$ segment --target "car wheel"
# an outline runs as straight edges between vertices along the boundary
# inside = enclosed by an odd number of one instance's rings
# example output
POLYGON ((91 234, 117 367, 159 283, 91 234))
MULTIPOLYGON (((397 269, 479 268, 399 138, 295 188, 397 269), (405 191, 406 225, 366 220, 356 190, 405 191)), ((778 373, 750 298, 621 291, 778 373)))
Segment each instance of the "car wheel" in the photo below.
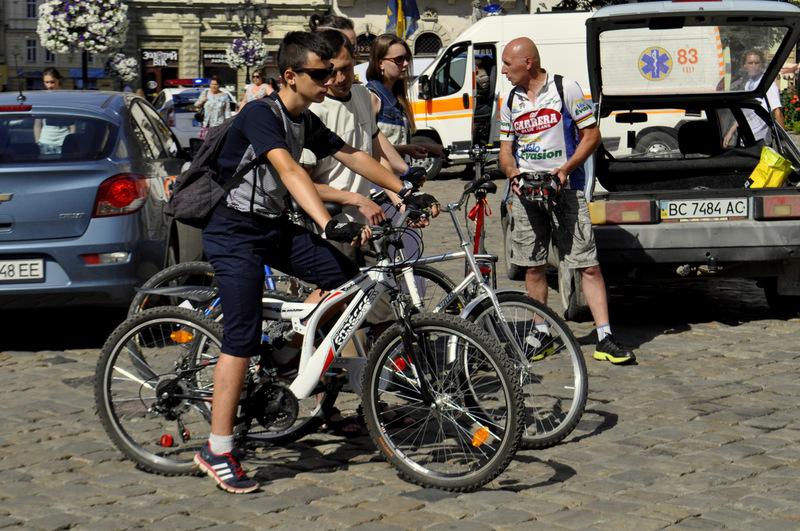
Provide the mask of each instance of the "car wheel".
MULTIPOLYGON (((421 159, 411 159, 410 165, 422 167, 426 171, 428 180, 432 180, 436 178, 442 169, 444 163, 444 159, 437 157, 428 157, 421 159)), ((411 138, 411 144, 437 144, 434 140, 426 136, 418 135, 411 138)))
POLYGON ((638 141, 635 148, 634 152, 645 154, 653 157, 666 156, 678 150, 678 144, 677 139, 668 133, 664 132, 651 132, 642 136, 638 141))
POLYGON ((507 277, 511 280, 525 280, 525 268, 512 264, 510 260, 512 255, 511 224, 513 222, 510 218, 510 212, 502 221, 503 233, 504 262, 505 264, 507 277))

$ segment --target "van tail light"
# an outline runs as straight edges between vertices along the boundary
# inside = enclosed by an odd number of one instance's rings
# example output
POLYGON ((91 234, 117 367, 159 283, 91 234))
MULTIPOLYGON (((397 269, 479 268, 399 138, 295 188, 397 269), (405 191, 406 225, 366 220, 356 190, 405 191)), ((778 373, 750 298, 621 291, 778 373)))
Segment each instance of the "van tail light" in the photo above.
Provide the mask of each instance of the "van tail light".
POLYGON ((111 177, 102 182, 99 187, 93 211, 93 217, 105 217, 131 214, 139 210, 144 204, 148 195, 148 181, 146 177, 138 174, 130 173, 122 173, 111 177))
POLYGON ((654 201, 646 200, 636 200, 632 201, 596 201, 588 203, 592 225, 615 224, 644 224, 657 223, 659 220, 658 212, 654 201))
POLYGON ((754 218, 758 220, 789 219, 796 219, 800 218, 800 195, 775 195, 771 196, 755 197, 754 218))

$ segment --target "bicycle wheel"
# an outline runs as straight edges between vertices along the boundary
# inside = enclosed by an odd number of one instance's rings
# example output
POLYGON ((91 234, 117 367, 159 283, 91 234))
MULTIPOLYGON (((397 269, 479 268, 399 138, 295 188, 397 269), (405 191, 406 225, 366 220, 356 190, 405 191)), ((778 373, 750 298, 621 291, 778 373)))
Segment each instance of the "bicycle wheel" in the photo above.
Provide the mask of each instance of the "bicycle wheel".
POLYGON ((403 339, 403 323, 395 324, 381 335, 370 353, 363 379, 363 402, 366 421, 370 435, 384 456, 405 479, 423 486, 463 492, 475 490, 498 476, 513 458, 520 441, 522 426, 519 419, 523 398, 519 382, 512 377, 513 367, 496 341, 483 331, 453 316, 438 314, 416 314, 409 319, 422 353, 418 356, 408 355, 403 339), (431 396, 426 397, 422 385, 430 386, 431 396))
MULTIPOLYGON (((457 286, 447 275, 432 267, 424 265, 415 265, 413 271, 417 292, 420 297, 420 304, 418 308, 423 312, 434 312, 437 306, 448 296, 453 300, 448 301, 440 311, 453 315, 459 315, 466 305, 466 301, 462 294, 455 294, 453 289, 457 286)), ((404 293, 409 293, 409 286, 403 285, 401 289, 404 293)))
MULTIPOLYGON (((158 272, 142 285, 142 289, 150 289, 171 286, 182 286, 186 285, 208 287, 214 285, 214 270, 210 263, 201 261, 193 261, 176 264, 158 272)), ((178 297, 144 293, 139 290, 134 297, 129 307, 128 316, 130 317, 147 309, 162 306, 178 306, 185 301, 178 297)))
MULTIPOLYGON (((522 293, 514 292, 498 292, 497 296, 504 316, 517 344, 531 355, 525 362, 518 359, 514 349, 506 345, 509 357, 515 360, 516 370, 525 395, 525 428, 522 441, 525 448, 545 448, 555 445, 571 433, 579 422, 585 407, 588 391, 588 377, 583 354, 574 335, 563 320, 550 308, 522 293), (549 335, 536 351, 525 340, 534 329, 534 319, 549 326, 549 335)), ((476 323, 498 340, 504 337, 497 324, 495 308, 487 298, 470 313, 468 320, 476 323)))
POLYGON ((143 311, 128 319, 115 329, 104 345, 96 367, 95 384, 95 402, 98 415, 107 434, 118 448, 144 470, 167 475, 188 474, 194 471, 193 456, 207 439, 210 428, 210 401, 212 394, 213 368, 221 346, 222 329, 219 324, 205 318, 196 311, 173 307, 159 307, 143 311))

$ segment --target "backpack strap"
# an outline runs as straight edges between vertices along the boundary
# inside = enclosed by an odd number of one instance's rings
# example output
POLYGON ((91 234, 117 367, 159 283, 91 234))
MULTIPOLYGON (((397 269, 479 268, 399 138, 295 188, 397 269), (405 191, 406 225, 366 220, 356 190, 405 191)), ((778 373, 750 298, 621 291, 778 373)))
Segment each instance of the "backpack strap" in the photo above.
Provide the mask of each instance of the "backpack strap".
MULTIPOLYGON (((563 76, 558 74, 554 74, 553 78, 556 89, 560 99, 562 103, 562 107, 561 112, 571 117, 570 111, 565 102, 563 88, 563 76)), ((573 134, 577 135, 577 127, 573 120, 569 120, 573 130, 573 134)))
POLYGON ((516 87, 513 87, 510 92, 509 95, 506 100, 507 107, 510 113, 511 111, 512 113, 512 105, 514 97, 514 95, 516 87))

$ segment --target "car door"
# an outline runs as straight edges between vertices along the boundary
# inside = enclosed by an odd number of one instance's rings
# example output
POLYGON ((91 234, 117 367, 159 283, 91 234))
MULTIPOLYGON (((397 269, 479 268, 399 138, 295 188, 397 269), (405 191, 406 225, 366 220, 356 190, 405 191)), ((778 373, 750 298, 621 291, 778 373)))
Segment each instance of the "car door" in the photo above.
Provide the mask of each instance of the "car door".
POLYGON ((424 126, 437 131, 444 146, 452 146, 457 149, 470 149, 472 142, 473 117, 475 105, 474 96, 475 85, 474 74, 474 61, 471 41, 462 41, 450 46, 429 76, 420 77, 420 86, 425 85, 421 91, 428 97, 416 103, 414 111, 415 119, 419 121, 418 127, 424 126))

